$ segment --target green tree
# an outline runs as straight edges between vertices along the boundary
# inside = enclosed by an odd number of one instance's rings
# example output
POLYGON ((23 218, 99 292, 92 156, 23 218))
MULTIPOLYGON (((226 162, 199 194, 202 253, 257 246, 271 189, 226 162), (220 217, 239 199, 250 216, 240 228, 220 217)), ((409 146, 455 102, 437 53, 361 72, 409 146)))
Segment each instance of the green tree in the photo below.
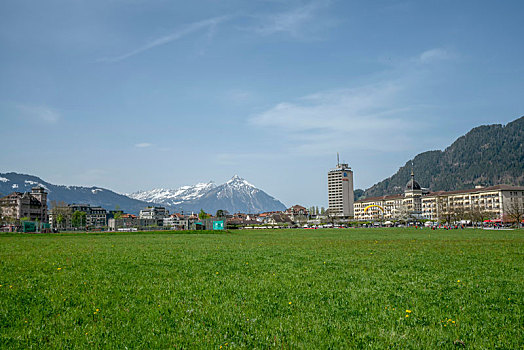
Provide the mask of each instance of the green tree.
POLYGON ((75 211, 72 216, 72 226, 77 228, 82 227, 84 227, 86 224, 86 213, 81 211, 75 211))
POLYGON ((215 216, 218 217, 224 217, 225 215, 224 210, 220 209, 218 210, 217 211, 215 216))
POLYGON ((198 215, 199 219, 205 219, 209 218, 209 215, 202 210, 204 209, 201 209, 198 215))
POLYGON ((61 227, 63 222, 64 222, 64 217, 61 213, 57 215, 56 220, 56 221, 58 225, 58 227, 61 227))
POLYGON ((115 204, 114 214, 113 216, 115 220, 118 220, 122 218, 123 212, 118 204, 116 206, 115 204))
POLYGON ((53 217, 53 226, 56 228, 63 229, 67 222, 68 217, 70 220, 71 210, 65 202, 61 201, 58 202, 54 200, 51 203, 51 208, 50 212, 53 217))

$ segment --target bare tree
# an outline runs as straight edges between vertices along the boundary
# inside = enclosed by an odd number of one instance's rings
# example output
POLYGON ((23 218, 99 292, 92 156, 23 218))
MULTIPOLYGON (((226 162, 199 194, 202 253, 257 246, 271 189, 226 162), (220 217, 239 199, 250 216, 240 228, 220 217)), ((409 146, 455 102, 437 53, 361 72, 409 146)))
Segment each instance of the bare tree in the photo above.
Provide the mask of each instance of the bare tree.
POLYGON ((510 198, 513 200, 505 206, 505 216, 510 218, 510 220, 512 224, 518 227, 520 226, 522 219, 524 216, 524 202, 518 198, 510 198))
POLYGON ((57 201, 53 200, 50 204, 51 208, 51 214, 53 217, 53 224, 54 228, 61 229, 67 229, 72 219, 72 211, 65 202, 61 201, 57 201))
POLYGON ((332 210, 328 208, 324 213, 328 221, 328 223, 333 224, 334 224, 337 217, 337 214, 332 210))
POLYGON ((450 224, 452 223, 455 217, 454 211, 450 204, 449 204, 447 199, 448 198, 439 196, 438 198, 437 196, 437 204, 436 202, 437 210, 437 215, 439 222, 450 224))
POLYGON ((484 221, 493 217, 493 213, 485 209, 478 205, 474 206, 474 207, 467 211, 467 215, 474 225, 478 225, 478 224, 482 225, 484 221))
POLYGON ((460 206, 455 208, 454 209, 452 213, 453 215, 453 219, 455 222, 465 220, 468 218, 467 212, 464 207, 460 206))
POLYGON ((296 214, 298 215, 294 215, 294 220, 293 220, 296 224, 301 225, 303 225, 308 222, 307 221, 308 219, 306 215, 302 214, 296 214))

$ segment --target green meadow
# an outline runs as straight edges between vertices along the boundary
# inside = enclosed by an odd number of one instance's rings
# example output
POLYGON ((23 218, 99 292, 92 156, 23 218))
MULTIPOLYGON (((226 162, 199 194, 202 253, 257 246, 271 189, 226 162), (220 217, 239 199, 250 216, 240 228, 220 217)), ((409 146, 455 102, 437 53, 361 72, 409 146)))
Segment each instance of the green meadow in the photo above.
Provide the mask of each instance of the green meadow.
POLYGON ((0 234, 0 346, 4 348, 185 348, 223 349, 232 348, 305 348, 309 349, 340 348, 454 349, 463 347, 475 349, 522 349, 524 345, 524 231, 486 231, 470 229, 452 231, 404 228, 400 229, 263 230, 257 231, 235 231, 219 234, 143 233, 121 234, 0 234))

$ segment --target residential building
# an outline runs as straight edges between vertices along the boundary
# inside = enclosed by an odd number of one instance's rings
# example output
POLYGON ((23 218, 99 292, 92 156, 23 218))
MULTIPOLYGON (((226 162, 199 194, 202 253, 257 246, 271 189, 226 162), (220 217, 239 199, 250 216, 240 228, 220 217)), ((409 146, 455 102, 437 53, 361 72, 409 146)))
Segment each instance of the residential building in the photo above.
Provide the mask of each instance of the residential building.
POLYGON ((353 172, 347 164, 342 164, 338 163, 336 168, 329 171, 328 174, 328 192, 329 212, 338 217, 349 218, 354 216, 354 203, 353 180, 353 172))
POLYGON ((283 213, 279 213, 281 214, 273 214, 268 218, 266 219, 265 224, 273 225, 288 226, 293 226, 293 220, 287 215, 283 213))
POLYGON ((50 225, 53 229, 62 230, 70 230, 73 228, 72 219, 73 209, 68 205, 59 205, 52 208, 49 213, 49 221, 50 225))
POLYGON ((31 221, 39 221, 46 224, 48 221, 47 193, 44 188, 38 186, 32 188, 31 192, 14 192, 4 197, 0 198, 0 206, 2 209, 2 216, 10 218, 15 220, 19 220, 23 218, 27 218, 31 221))
POLYGON ((85 212, 86 214, 86 223, 85 223, 88 228, 102 228, 107 226, 107 210, 99 206, 92 206, 88 204, 72 204, 68 206, 70 207, 73 213, 76 211, 85 212))
POLYGON ((189 229, 189 221, 187 218, 182 215, 178 213, 174 213, 168 217, 163 219, 163 227, 172 228, 170 229, 177 230, 185 230, 189 229))
POLYGON ((73 215, 76 211, 85 213, 85 222, 77 228, 84 228, 84 226, 91 229, 101 229, 107 227, 107 219, 108 215, 107 210, 99 206, 92 206, 88 204, 70 204, 66 206, 58 206, 51 209, 50 216, 50 221, 51 227, 62 230, 69 230, 73 229, 73 215))
POLYGON ((307 216, 308 215, 308 211, 305 207, 298 205, 296 205, 289 208, 285 211, 285 214, 292 215, 303 215, 307 216))
POLYGON ((165 207, 161 207, 152 206, 141 210, 140 209, 139 218, 142 219, 162 220, 165 218, 169 216, 169 212, 165 207))

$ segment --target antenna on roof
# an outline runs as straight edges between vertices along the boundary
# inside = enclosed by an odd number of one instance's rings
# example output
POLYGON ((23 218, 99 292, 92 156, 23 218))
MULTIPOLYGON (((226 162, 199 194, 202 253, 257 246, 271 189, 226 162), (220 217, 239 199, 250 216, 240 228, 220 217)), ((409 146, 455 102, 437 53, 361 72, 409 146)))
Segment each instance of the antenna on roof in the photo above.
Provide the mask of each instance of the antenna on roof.
POLYGON ((339 154, 337 151, 337 166, 341 165, 340 164, 339 159, 339 154))

